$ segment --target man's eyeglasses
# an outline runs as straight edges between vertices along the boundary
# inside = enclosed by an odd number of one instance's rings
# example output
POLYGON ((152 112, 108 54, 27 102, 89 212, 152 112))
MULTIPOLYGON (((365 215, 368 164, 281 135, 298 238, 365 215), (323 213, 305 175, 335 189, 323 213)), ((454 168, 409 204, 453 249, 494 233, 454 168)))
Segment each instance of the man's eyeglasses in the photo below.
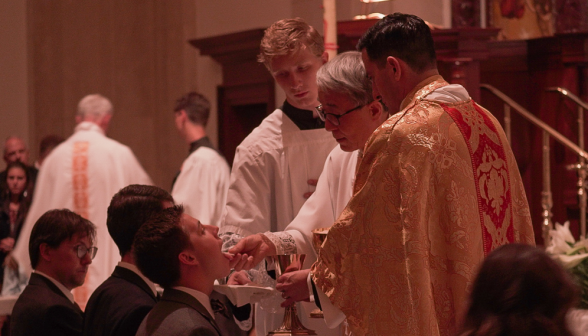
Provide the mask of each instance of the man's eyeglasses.
POLYGON ((97 247, 93 246, 89 248, 82 244, 75 246, 74 249, 76 251, 78 258, 82 259, 87 253, 91 257, 89 258, 94 259, 98 249, 97 247))
POLYGON ((330 113, 326 113, 323 108, 322 104, 321 104, 314 108, 317 112, 321 120, 324 121, 328 120, 333 125, 337 126, 341 125, 339 119, 345 115, 350 113, 361 108, 366 105, 361 105, 347 111, 342 114, 339 115, 330 113))

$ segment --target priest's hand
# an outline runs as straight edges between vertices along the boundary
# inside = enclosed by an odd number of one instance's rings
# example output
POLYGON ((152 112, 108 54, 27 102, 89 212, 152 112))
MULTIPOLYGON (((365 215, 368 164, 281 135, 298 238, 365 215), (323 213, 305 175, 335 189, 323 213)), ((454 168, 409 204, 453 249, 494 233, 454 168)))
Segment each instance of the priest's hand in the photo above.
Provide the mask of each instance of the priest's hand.
POLYGON ((310 269, 303 270, 290 272, 284 274, 277 279, 276 290, 282 292, 282 298, 286 299, 281 305, 282 307, 286 307, 298 301, 310 301, 310 295, 307 281, 310 269))
POLYGON ((237 255, 241 254, 250 256, 249 257, 246 262, 239 263, 233 267, 237 270, 248 270, 254 267, 266 257, 276 254, 276 246, 264 235, 262 233, 251 235, 242 239, 227 252, 237 255))

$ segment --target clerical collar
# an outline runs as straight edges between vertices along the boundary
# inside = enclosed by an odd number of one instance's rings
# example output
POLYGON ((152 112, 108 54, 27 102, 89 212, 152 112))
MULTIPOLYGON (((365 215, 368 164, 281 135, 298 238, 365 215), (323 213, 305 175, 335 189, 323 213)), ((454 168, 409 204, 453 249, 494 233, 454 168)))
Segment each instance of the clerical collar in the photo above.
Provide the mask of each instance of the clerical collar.
POLYGON ((98 132, 104 135, 105 133, 103 129, 101 127, 94 123, 89 121, 83 121, 76 125, 75 129, 74 130, 75 132, 80 131, 91 131, 98 132))
POLYGON ((288 101, 284 101, 284 104, 280 108, 294 123, 300 130, 308 130, 324 128, 325 126, 324 122, 317 117, 315 118, 312 111, 300 109, 295 107, 288 103, 288 101))
POLYGON ((190 144, 189 152, 190 154, 197 150, 200 147, 207 147, 216 150, 213 146, 210 140, 207 136, 204 136, 204 137, 191 143, 190 144))

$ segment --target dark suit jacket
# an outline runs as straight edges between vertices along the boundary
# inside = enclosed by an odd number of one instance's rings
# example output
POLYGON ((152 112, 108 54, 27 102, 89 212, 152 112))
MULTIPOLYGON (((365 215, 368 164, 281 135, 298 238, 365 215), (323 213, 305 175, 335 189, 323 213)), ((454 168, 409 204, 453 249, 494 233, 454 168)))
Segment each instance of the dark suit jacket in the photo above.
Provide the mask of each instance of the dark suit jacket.
POLYGON ((194 297, 182 291, 171 289, 166 289, 163 294, 160 300, 142 322, 137 332, 136 336, 229 336, 222 334, 219 328, 204 306, 194 297))
MULTIPOLYGON (((234 319, 234 313, 238 308, 231 304, 230 300, 224 295, 216 291, 212 291, 210 298, 212 300, 217 300, 221 302, 226 308, 224 314, 215 310, 215 321, 219 327, 223 335, 238 336, 247 336, 248 332, 241 330, 237 324, 234 319)), ((245 307, 247 311, 245 319, 248 317, 251 311, 249 307, 245 307)), ((212 308, 214 309, 214 305, 212 308)))
POLYGON ((15 336, 26 336, 65 335, 78 336, 82 335, 83 318, 83 314, 78 305, 71 302, 60 289, 48 279, 38 274, 33 273, 30 278, 29 283, 16 302, 12 312, 10 335, 15 336))
POLYGON ((129 269, 117 266, 112 275, 95 290, 91 296, 86 307, 85 314, 83 335, 88 336, 121 336, 134 335, 142 321, 156 303, 156 298, 151 289, 141 277, 129 269))

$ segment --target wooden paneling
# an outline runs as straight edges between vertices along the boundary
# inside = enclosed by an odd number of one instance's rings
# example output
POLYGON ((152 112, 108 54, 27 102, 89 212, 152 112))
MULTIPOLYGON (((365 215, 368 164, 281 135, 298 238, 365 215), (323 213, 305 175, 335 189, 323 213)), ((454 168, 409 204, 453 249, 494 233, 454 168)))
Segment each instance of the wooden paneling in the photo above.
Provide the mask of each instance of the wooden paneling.
POLYGON ((45 135, 53 133, 67 137, 72 133, 77 102, 86 94, 101 93, 112 101, 115 111, 108 135, 112 138, 131 147, 139 160, 157 185, 169 190, 171 181, 187 152, 186 146, 177 134, 173 121, 173 104, 177 98, 187 91, 196 89, 194 72, 196 68, 196 54, 186 41, 194 35, 195 5, 193 1, 174 1, 130 2, 111 0, 97 1, 28 1, 28 22, 30 85, 31 137, 36 144, 45 135))
POLYGON ((223 83, 218 88, 219 149, 230 164, 232 164, 236 148, 249 133, 260 124, 263 119, 275 109, 275 96, 273 79, 265 67, 257 61, 260 43, 264 33, 264 29, 255 29, 241 32, 199 39, 194 39, 189 42, 200 50, 202 55, 209 55, 222 65, 223 83))
MULTIPOLYGON (((546 92, 547 88, 555 86, 564 87, 586 100, 588 53, 588 34, 563 34, 540 39, 513 41, 498 41, 489 43, 490 57, 481 63, 481 82, 493 85, 552 127, 574 142, 578 139, 576 107, 568 100, 552 92, 546 92)), ((539 244, 543 243, 541 228, 542 154, 542 131, 513 113, 512 121, 513 149, 524 181, 536 235, 536 240, 539 244)), ((575 185, 577 180, 575 172, 568 170, 567 165, 577 162, 577 156, 552 139, 551 144, 551 177, 553 200, 553 221, 562 223, 570 218, 572 231, 578 237, 577 217, 579 217, 575 185)), ((485 91, 480 102, 501 120, 503 116, 503 103, 485 91)), ((588 131, 587 124, 584 132, 588 131)))

